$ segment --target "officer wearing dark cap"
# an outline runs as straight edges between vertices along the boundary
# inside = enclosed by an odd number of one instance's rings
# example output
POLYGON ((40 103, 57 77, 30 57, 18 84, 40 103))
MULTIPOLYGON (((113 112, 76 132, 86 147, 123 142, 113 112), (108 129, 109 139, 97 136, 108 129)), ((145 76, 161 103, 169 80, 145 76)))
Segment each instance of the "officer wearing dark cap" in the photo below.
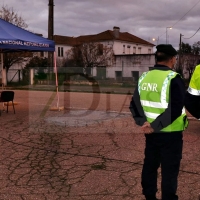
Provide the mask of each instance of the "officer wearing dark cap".
POLYGON ((177 55, 177 51, 173 48, 171 44, 161 44, 156 47, 157 51, 157 52, 155 53, 160 52, 164 53, 168 55, 175 56, 177 55))
POLYGON ((160 166, 161 170, 162 181, 161 186, 162 196, 162 200, 177 200, 178 196, 176 195, 180 163, 182 156, 182 145, 183 147, 182 133, 185 129, 188 123, 184 107, 185 88, 184 83, 180 75, 172 70, 176 62, 177 51, 169 44, 161 44, 156 47, 157 50, 155 54, 156 63, 153 69, 147 72, 144 72, 139 79, 138 84, 134 92, 130 105, 130 110, 137 125, 139 125, 141 130, 145 135, 146 142, 144 162, 142 172, 142 180, 141 182, 144 194, 147 200, 156 200, 157 184, 157 171, 160 166))

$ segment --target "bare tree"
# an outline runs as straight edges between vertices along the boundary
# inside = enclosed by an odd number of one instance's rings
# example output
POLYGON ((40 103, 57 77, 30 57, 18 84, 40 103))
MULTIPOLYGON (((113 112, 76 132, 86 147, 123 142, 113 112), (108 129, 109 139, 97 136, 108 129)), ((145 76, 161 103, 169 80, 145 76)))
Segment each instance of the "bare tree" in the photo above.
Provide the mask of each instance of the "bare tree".
POLYGON ((185 61, 186 70, 188 73, 188 79, 190 80, 196 65, 199 64, 200 56, 200 55, 196 54, 195 55, 193 54, 191 55, 187 55, 185 61))
POLYGON ((179 51, 178 61, 175 67, 175 70, 179 73, 184 77, 185 76, 186 80, 188 77, 189 81, 196 65, 199 63, 200 57, 200 42, 197 42, 195 43, 191 46, 190 44, 181 42, 181 48, 179 51))
POLYGON ((13 64, 17 64, 18 62, 18 64, 23 62, 26 61, 33 56, 33 53, 31 52, 15 52, 11 53, 4 53, 3 60, 4 60, 3 64, 4 62, 4 67, 6 70, 7 73, 8 71, 13 64))
POLYGON ((200 55, 200 42, 198 41, 199 42, 195 42, 192 47, 192 53, 195 55, 200 55))
POLYGON ((23 28, 27 28, 28 26, 25 22, 23 18, 16 13, 13 9, 14 8, 8 8, 7 4, 6 6, 2 6, 2 9, 0 11, 0 18, 5 20, 6 21, 11 23, 19 27, 23 28))
POLYGON ((83 67, 84 71, 89 74, 90 73, 89 70, 95 67, 100 67, 102 66, 107 67, 111 65, 112 64, 113 56, 113 47, 111 46, 107 46, 100 43, 94 42, 90 42, 88 43, 84 43, 78 46, 72 48, 72 49, 67 52, 67 62, 70 63, 71 66, 78 67, 83 67))
POLYGON ((179 62, 176 64, 175 69, 178 72, 182 75, 189 79, 189 81, 191 77, 195 67, 199 62, 200 58, 200 55, 195 55, 191 53, 190 54, 184 53, 180 56, 179 54, 179 62), (181 65, 181 69, 180 67, 181 65))
MULTIPOLYGON (((22 17, 17 14, 13 9, 14 8, 10 8, 7 6, 3 6, 0 11, 0 18, 17 26, 23 28, 27 28, 28 26, 25 22, 22 17)), ((31 56, 32 54, 33 53, 18 52, 15 52, 11 53, 4 53, 3 59, 4 67, 6 70, 7 73, 8 71, 12 65, 16 63, 20 63, 24 61, 26 58, 31 56)))

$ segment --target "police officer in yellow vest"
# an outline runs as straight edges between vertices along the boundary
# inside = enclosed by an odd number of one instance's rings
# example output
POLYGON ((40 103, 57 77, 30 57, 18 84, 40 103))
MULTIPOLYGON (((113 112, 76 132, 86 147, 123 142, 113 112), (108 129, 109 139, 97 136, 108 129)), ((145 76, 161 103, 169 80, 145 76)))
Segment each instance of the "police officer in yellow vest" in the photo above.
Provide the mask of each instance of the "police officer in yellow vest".
POLYGON ((161 186, 162 194, 162 200, 177 200, 178 196, 176 195, 179 169, 182 156, 182 145, 183 147, 182 133, 185 129, 188 123, 184 107, 185 88, 183 80, 179 74, 172 70, 176 62, 177 51, 169 44, 161 44, 156 47, 157 49, 155 54, 156 64, 153 69, 142 74, 139 80, 130 104, 130 110, 137 125, 141 126, 141 130, 145 133, 146 142, 144 162, 142 172, 142 183, 143 193, 147 200, 156 200, 157 184, 157 170, 161 164, 162 182, 161 186))
POLYGON ((196 118, 200 120, 200 64, 196 66, 190 81, 188 89, 186 93, 185 102, 185 106, 188 111, 196 118))

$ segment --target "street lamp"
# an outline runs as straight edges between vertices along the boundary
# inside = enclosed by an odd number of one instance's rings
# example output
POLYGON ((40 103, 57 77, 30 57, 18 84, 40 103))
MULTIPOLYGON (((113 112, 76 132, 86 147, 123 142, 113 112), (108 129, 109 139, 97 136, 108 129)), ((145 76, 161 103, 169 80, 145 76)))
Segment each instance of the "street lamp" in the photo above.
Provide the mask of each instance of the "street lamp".
POLYGON ((168 44, 168 36, 167 31, 168 29, 172 29, 172 27, 166 27, 166 44, 168 44))
POLYGON ((153 38, 152 40, 157 42, 157 46, 159 43, 159 36, 156 40, 156 38, 153 38))

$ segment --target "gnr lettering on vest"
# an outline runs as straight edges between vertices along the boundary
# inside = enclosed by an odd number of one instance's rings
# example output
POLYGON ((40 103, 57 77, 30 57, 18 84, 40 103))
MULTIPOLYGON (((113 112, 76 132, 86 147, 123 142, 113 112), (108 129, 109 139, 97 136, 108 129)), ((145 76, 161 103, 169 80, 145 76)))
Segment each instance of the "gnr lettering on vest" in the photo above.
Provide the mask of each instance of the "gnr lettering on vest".
POLYGON ((157 89, 157 84, 155 83, 143 83, 141 89, 141 90, 152 91, 158 92, 157 89))

